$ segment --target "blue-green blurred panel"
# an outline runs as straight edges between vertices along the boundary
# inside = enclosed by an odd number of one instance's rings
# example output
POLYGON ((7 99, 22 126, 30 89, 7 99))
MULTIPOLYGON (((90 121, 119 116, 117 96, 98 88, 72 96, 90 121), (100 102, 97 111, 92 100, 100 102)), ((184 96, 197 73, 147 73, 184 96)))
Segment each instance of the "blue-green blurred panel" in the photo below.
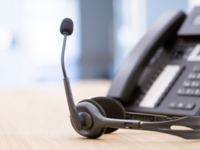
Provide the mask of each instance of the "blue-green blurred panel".
POLYGON ((163 14, 165 12, 171 10, 181 10, 187 13, 188 9, 188 0, 146 0, 146 14, 147 28, 148 28, 155 22, 157 18, 163 14))

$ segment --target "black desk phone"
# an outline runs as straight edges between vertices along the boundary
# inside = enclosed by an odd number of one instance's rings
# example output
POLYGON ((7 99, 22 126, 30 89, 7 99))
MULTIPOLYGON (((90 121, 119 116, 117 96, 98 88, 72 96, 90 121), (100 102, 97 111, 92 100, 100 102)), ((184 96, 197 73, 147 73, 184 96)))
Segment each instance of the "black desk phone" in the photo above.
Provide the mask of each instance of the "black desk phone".
MULTIPOLYGON (((119 100, 122 104, 127 112, 132 112, 158 114, 170 116, 196 116, 200 114, 200 7, 195 7, 187 17, 182 11, 170 11, 163 14, 153 25, 130 53, 123 63, 113 80, 107 96, 119 100)), ((148 117, 146 117, 147 121, 148 117)))
POLYGON ((66 18, 61 22, 60 31, 64 37, 61 58, 61 64, 64 78, 63 78, 70 115, 70 119, 73 127, 80 135, 90 138, 97 138, 105 133, 108 134, 113 132, 120 128, 125 129, 131 129, 155 131, 174 135, 188 139, 200 139, 200 119, 199 115, 200 99, 200 12, 200 7, 196 7, 188 17, 181 11, 170 11, 166 13, 152 26, 144 37, 140 41, 124 62, 114 78, 107 97, 97 97, 80 101, 77 105, 75 105, 70 87, 70 83, 65 70, 64 57, 67 36, 71 35, 73 31, 73 23, 71 19, 66 18), (188 127, 192 130, 182 130, 170 128, 175 125, 188 127))

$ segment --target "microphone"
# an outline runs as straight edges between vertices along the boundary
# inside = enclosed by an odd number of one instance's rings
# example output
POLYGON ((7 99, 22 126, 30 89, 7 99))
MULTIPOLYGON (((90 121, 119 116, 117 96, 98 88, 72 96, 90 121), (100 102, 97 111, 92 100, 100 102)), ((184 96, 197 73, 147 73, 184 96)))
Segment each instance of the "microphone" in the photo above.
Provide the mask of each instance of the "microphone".
POLYGON ((61 21, 60 31, 62 35, 67 34, 67 35, 71 35, 73 32, 73 21, 71 19, 67 18, 66 18, 64 19, 63 19, 62 23, 61 21))
POLYGON ((61 60, 62 70, 64 78, 63 81, 64 81, 65 91, 67 99, 69 109, 70 113, 70 117, 73 124, 77 130, 82 130, 84 122, 84 118, 80 115, 78 114, 74 103, 73 96, 71 90, 70 83, 65 70, 64 59, 65 47, 66 45, 67 35, 71 35, 73 31, 73 23, 71 19, 67 18, 65 18, 62 22, 60 27, 60 31, 62 35, 64 35, 63 45, 62 49, 61 60))

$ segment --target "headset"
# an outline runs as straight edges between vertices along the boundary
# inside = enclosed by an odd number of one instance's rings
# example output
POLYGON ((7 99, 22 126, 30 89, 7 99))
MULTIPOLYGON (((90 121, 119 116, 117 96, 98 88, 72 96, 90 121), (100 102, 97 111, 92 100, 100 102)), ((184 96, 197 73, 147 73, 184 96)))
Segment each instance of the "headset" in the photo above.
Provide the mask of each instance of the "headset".
POLYGON ((144 114, 140 113, 142 115, 153 118, 152 121, 147 121, 128 119, 126 117, 128 114, 133 116, 139 113, 126 112, 124 108, 121 103, 117 100, 110 97, 97 97, 90 99, 83 100, 75 106, 71 90, 70 83, 65 70, 64 59, 65 48, 66 44, 67 36, 71 35, 73 31, 73 23, 71 19, 65 18, 62 22, 60 28, 61 33, 64 37, 61 58, 61 62, 62 70, 64 78, 64 84, 68 105, 70 114, 70 118, 72 125, 76 132, 85 137, 90 138, 98 138, 105 133, 111 133, 115 131, 119 128, 126 129, 133 129, 155 131, 165 133, 178 136, 187 139, 200 139, 200 117, 198 116, 173 117, 169 117, 160 115, 144 114), (174 130, 170 127, 175 125, 180 126, 184 126, 192 129, 190 130, 174 130))

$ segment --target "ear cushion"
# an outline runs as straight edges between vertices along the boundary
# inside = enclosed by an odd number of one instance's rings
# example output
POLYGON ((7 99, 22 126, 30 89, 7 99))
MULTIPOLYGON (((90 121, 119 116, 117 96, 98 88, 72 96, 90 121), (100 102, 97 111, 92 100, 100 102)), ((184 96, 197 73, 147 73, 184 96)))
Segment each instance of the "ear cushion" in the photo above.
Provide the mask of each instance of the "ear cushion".
POLYGON ((107 117, 105 112, 103 108, 102 109, 101 105, 98 104, 98 102, 90 100, 86 100, 88 99, 84 100, 83 100, 78 103, 85 102, 89 102, 96 106, 100 112, 104 117, 107 117))
MULTIPOLYGON (((95 105, 103 116, 106 117, 106 114, 102 107, 96 102, 91 100, 83 100, 78 103, 86 102, 93 103, 91 104, 95 105)), ((94 138, 95 139, 99 137, 103 134, 104 134, 106 130, 106 126, 105 128, 103 128, 99 134, 93 137, 91 137, 89 138, 94 138)))
MULTIPOLYGON (((125 109, 124 108, 120 102, 112 98, 108 97, 94 97, 96 98, 92 98, 91 100, 97 102, 103 109, 104 110, 107 117, 108 118, 121 119, 125 119, 126 115, 125 109)), ((107 134, 113 132, 117 130, 116 128, 107 128, 105 132, 107 134)))

